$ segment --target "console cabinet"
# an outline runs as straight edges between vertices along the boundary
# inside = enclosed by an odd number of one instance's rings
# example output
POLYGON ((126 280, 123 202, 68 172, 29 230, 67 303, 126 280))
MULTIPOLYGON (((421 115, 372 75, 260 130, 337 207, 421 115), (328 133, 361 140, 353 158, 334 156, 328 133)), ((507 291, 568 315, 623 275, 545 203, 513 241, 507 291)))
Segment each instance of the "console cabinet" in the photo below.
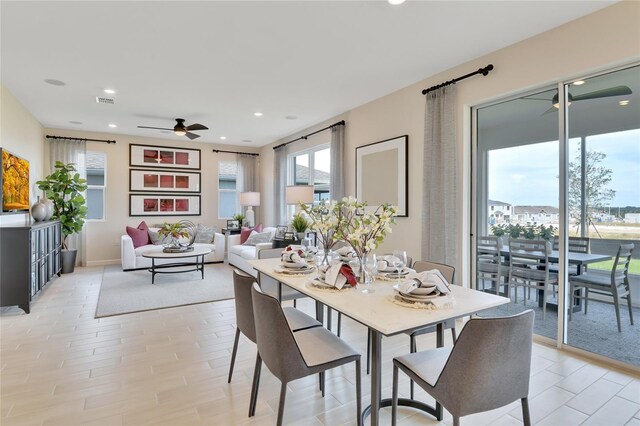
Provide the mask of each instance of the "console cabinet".
POLYGON ((61 227, 59 221, 48 221, 17 225, 3 225, 0 229, 0 306, 18 306, 28 314, 30 310, 30 302, 37 293, 56 275, 60 276, 61 270, 61 227))

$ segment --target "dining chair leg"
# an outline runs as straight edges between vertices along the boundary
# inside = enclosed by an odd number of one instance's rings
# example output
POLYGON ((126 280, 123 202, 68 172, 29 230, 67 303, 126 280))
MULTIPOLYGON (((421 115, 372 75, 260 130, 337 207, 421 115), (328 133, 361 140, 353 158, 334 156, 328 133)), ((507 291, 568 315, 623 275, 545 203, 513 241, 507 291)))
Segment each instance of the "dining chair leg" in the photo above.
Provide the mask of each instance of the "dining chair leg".
POLYGON ((296 308, 297 308, 297 299, 293 299, 293 307, 296 308))
MULTIPOLYGON (((457 416, 453 416, 453 426, 460 426, 460 418, 457 416)), ((523 296, 524 298, 524 295, 523 296)))
POLYGON ((236 328, 234 343, 232 351, 232 355, 230 365, 228 376, 228 383, 230 383, 232 378, 237 351, 240 333, 240 329, 236 328))
POLYGON ((259 354, 257 354, 256 359, 254 370, 254 374, 250 399, 249 417, 253 417, 255 414, 260 378, 262 362, 259 354))
POLYGON ((616 315, 617 324, 618 328, 618 332, 621 332, 621 327, 620 310, 619 301, 616 289, 612 292, 614 302, 614 306, 616 315))
POLYGON ((278 410, 277 421, 277 426, 281 426, 283 422, 283 414, 285 406, 286 393, 287 389, 287 383, 282 381, 281 386, 280 397, 278 410))
POLYGON ((521 400, 523 419, 524 426, 531 426, 530 414, 529 409, 528 398, 526 397, 521 399, 521 400))
POLYGON ((341 335, 341 329, 342 317, 342 313, 340 312, 338 312, 337 327, 337 336, 340 337, 341 335))
POLYGON ((543 321, 545 320, 546 314, 546 307, 547 303, 546 292, 546 282, 542 290, 543 304, 543 321))
MULTIPOLYGON (((392 426, 395 426, 397 422, 397 416, 398 394, 398 368, 394 361, 393 369, 392 402, 392 418, 391 422, 392 426)), ((413 396, 410 397, 413 399, 413 396)))
POLYGON ((361 361, 358 357, 355 362, 356 382, 356 411, 357 425, 362 426, 362 394, 361 371, 361 361))
POLYGON ((451 330, 453 342, 455 345, 455 343, 457 339, 457 333, 455 328, 454 326, 451 330))
MULTIPOLYGON (((569 306, 569 321, 573 320, 572 319, 573 307, 573 303, 570 303, 569 306)), ((574 293, 574 286, 572 282, 570 280, 569 285, 570 288, 569 295, 573 295, 574 293)))
POLYGON ((628 291, 627 289, 627 296, 626 294, 627 303, 629 311, 630 323, 632 325, 634 325, 633 319, 632 304, 630 292, 630 288, 628 291))
POLYGON ((585 310, 585 315, 587 314, 588 304, 588 299, 589 289, 587 288, 585 288, 584 304, 585 310))

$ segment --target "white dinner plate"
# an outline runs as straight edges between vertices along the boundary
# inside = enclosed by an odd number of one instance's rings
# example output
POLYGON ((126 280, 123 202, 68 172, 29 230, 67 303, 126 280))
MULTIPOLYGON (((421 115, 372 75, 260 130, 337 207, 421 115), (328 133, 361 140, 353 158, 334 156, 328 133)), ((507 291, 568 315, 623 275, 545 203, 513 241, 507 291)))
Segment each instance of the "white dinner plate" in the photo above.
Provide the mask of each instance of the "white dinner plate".
POLYGON ((399 290, 398 285, 394 285, 393 287, 396 292, 398 296, 406 300, 413 301, 427 301, 434 298, 440 296, 440 292, 434 288, 429 294, 414 294, 416 293, 407 294, 403 293, 399 290))
POLYGON ((306 264, 292 263, 286 262, 282 262, 281 265, 286 268, 293 269, 302 269, 310 267, 306 264))
POLYGON ((274 271, 277 273, 288 274, 296 275, 294 274, 307 274, 315 272, 315 268, 314 267, 306 266, 305 268, 301 268, 295 269, 278 267, 274 267, 274 271))

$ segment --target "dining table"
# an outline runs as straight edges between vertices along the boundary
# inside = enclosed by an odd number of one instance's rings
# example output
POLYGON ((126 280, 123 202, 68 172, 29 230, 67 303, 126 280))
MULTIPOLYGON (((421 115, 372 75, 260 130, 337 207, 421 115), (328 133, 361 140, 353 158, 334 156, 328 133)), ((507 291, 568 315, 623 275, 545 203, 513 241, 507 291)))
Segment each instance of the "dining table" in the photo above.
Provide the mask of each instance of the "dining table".
MULTIPOLYGON (((370 425, 378 425, 380 420, 379 409, 391 405, 391 398, 382 399, 382 338, 410 332, 429 326, 436 326, 437 340, 437 347, 444 347, 444 332, 443 325, 445 321, 469 316, 494 307, 509 303, 509 299, 498 295, 483 292, 457 285, 450 285, 450 291, 455 302, 440 309, 429 309, 422 303, 422 309, 397 301, 394 287, 399 281, 392 281, 376 278, 370 285, 374 292, 364 293, 361 288, 349 288, 341 291, 314 287, 311 281, 317 277, 316 271, 308 274, 287 274, 279 272, 280 258, 271 259, 250 260, 249 264, 257 271, 274 279, 280 283, 296 290, 316 301, 316 318, 322 322, 324 305, 341 313, 368 328, 371 332, 371 403, 362 413, 363 419, 370 415, 370 425)), ((429 413, 442 421, 442 407, 437 403, 434 407, 418 400, 400 398, 397 404, 415 408, 429 413)))

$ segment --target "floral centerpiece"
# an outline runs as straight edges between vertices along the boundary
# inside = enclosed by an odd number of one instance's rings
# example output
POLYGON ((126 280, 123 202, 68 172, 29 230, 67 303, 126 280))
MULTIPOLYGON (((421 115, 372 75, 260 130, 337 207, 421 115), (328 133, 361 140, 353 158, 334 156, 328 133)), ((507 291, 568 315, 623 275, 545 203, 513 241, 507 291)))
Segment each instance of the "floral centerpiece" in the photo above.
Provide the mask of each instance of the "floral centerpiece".
POLYGON ((392 232, 391 225, 395 223, 395 217, 397 213, 397 207, 389 204, 380 205, 374 212, 368 212, 366 202, 359 202, 353 197, 346 197, 337 203, 335 209, 337 224, 336 232, 338 238, 348 243, 354 250, 360 262, 360 270, 365 272, 360 274, 360 282, 364 283, 368 279, 365 267, 368 253, 376 249, 383 241, 387 234, 392 232))
POLYGON ((324 250, 324 257, 322 263, 324 264, 328 263, 328 255, 330 251, 339 240, 337 232, 339 210, 335 201, 327 200, 323 200, 318 204, 310 205, 300 204, 301 209, 307 216, 310 222, 309 228, 315 231, 317 240, 322 246, 324 250))

